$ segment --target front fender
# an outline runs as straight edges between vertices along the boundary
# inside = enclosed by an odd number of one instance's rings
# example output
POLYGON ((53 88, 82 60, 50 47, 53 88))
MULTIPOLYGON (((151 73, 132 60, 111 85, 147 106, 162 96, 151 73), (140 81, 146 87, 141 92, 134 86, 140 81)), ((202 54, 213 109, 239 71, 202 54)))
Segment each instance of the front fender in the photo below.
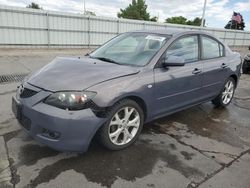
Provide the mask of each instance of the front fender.
POLYGON ((125 98, 130 97, 137 97, 143 100, 145 104, 149 110, 147 113, 150 114, 150 112, 153 108, 153 93, 154 87, 153 89, 154 83, 153 75, 152 71, 149 71, 149 72, 141 74, 132 75, 115 79, 104 82, 89 88, 88 90, 94 91, 98 94, 92 99, 95 104, 100 107, 109 107, 113 105, 117 102, 125 98), (150 84, 153 87, 149 87, 150 84))

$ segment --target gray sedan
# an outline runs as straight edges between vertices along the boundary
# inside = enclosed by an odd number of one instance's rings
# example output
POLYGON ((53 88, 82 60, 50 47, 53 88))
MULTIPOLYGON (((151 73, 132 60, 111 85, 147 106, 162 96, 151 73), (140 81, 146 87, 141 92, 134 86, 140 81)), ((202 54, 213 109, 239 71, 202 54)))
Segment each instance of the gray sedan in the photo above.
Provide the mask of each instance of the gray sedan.
POLYGON ((101 143, 107 148, 113 150, 119 150, 127 147, 136 141, 145 123, 169 114, 209 101, 217 106, 226 107, 231 101, 240 76, 241 62, 240 55, 231 51, 225 44, 210 34, 198 31, 160 30, 148 31, 147 30, 124 33, 114 38, 83 58, 67 57, 57 58, 40 70, 29 75, 18 88, 16 95, 13 99, 12 107, 13 111, 24 130, 35 139, 57 150, 64 151, 86 151, 94 135, 97 135, 101 143))

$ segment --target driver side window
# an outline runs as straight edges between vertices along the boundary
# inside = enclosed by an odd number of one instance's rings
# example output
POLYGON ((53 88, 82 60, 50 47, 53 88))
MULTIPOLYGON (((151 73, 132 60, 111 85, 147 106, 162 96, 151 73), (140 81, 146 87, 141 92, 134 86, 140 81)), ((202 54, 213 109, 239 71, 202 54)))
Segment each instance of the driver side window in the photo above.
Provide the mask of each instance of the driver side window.
POLYGON ((170 55, 172 56, 176 56, 184 59, 185 63, 189 63, 191 62, 198 61, 198 36, 194 35, 195 36, 188 36, 180 38, 173 42, 166 52, 166 60, 170 55))

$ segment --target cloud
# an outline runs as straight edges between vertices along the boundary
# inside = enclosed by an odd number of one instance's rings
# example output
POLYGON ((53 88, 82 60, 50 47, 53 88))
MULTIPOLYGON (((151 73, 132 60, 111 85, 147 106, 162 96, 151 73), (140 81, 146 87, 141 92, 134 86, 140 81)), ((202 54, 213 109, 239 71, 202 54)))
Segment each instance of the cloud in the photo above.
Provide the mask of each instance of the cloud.
MULTIPOLYGON (((202 13, 204 0, 194 0, 190 1, 184 0, 146 0, 146 3, 151 16, 159 16, 159 21, 163 23, 166 18, 174 16, 183 16, 189 19, 193 19, 196 17, 201 17, 202 13)), ((205 17, 206 19, 206 23, 211 27, 219 27, 223 28, 225 24, 229 21, 234 10, 245 13, 246 16, 244 18, 248 24, 250 20, 247 20, 250 16, 249 12, 250 8, 250 2, 243 0, 239 1, 229 0, 207 0, 207 5, 205 17)), ((46 10, 61 11, 73 13, 82 13, 84 9, 83 6, 83 0, 0 0, 0 4, 15 6, 20 6, 24 7, 31 3, 32 1, 39 4, 46 10)), ((125 8, 132 0, 107 0, 103 1, 97 0, 85 0, 87 10, 95 12, 97 16, 116 17, 118 12, 119 12, 120 8, 125 8)))
POLYGON ((25 3, 21 2, 23 1, 11 0, 0 0, 0 4, 4 5, 15 6, 21 7, 25 6, 25 3))
POLYGON ((250 2, 238 2, 237 4, 236 2, 234 9, 235 7, 235 11, 239 12, 243 12, 248 11, 250 10, 250 2))

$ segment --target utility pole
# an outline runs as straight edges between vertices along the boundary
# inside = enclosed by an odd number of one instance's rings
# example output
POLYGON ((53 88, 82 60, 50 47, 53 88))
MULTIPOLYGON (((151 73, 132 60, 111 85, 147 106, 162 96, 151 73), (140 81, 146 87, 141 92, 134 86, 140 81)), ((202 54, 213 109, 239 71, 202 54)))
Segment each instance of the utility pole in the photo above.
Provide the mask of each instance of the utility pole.
POLYGON ((203 12, 202 16, 201 27, 205 27, 204 26, 205 17, 204 19, 205 16, 205 12, 206 8, 207 0, 205 0, 204 3, 203 12))
POLYGON ((84 2, 83 1, 84 5, 84 16, 86 13, 86 5, 85 0, 83 0, 84 2))

